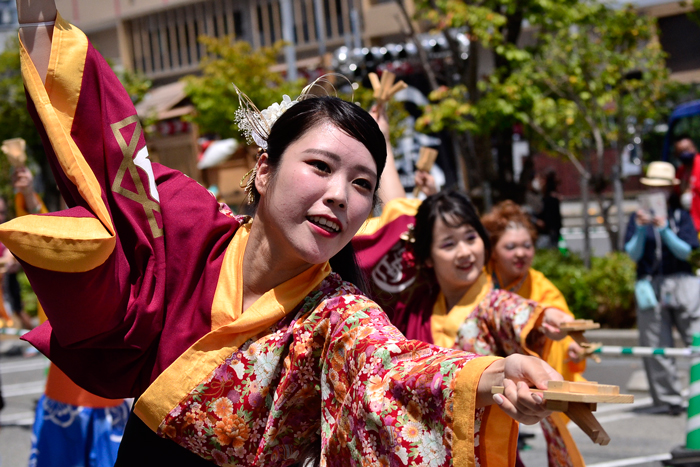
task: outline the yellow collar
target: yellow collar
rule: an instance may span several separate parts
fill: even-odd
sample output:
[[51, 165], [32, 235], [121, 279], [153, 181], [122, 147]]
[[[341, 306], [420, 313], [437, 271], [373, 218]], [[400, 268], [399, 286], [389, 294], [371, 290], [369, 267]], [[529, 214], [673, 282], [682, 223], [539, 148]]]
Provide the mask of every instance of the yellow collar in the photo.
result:
[[436, 345], [443, 347], [450, 348], [454, 346], [459, 328], [473, 310], [486, 296], [492, 289], [492, 282], [489, 274], [482, 272], [477, 280], [468, 290], [458, 303], [449, 312], [446, 308], [446, 301], [442, 292], [440, 292], [433, 308], [433, 313], [431, 319], [431, 327], [433, 340]]

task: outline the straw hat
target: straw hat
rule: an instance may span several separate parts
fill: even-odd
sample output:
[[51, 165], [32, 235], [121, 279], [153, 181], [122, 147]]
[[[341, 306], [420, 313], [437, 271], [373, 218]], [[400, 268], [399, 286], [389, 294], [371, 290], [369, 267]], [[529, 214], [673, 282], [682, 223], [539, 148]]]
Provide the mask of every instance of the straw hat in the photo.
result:
[[647, 170], [646, 176], [640, 179], [641, 183], [645, 185], [658, 187], [663, 186], [678, 185], [681, 181], [675, 177], [675, 168], [670, 162], [655, 161], [650, 163]]

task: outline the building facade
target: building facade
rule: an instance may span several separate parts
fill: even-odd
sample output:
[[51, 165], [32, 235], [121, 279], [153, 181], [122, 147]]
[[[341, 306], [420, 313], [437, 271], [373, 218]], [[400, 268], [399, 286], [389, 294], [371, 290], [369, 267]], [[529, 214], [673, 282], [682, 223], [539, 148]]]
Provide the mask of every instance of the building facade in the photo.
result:
[[[407, 28], [401, 12], [393, 1], [381, 0], [56, 0], [62, 15], [85, 31], [97, 49], [116, 65], [141, 72], [157, 84], [168, 83], [197, 70], [199, 62], [206, 50], [196, 39], [201, 35], [219, 37], [227, 35], [250, 42], [254, 47], [269, 46], [282, 39], [284, 25], [282, 12], [286, 1], [293, 15], [292, 26], [296, 56], [300, 66], [311, 65], [318, 61], [320, 56], [341, 46], [367, 46], [388, 37], [402, 37]], [[406, 7], [410, 14], [413, 10], [413, 0], [406, 0]]]
[[6, 44], [10, 37], [17, 35], [17, 25], [16, 2], [15, 0], [0, 0], [0, 51], [4, 50]]

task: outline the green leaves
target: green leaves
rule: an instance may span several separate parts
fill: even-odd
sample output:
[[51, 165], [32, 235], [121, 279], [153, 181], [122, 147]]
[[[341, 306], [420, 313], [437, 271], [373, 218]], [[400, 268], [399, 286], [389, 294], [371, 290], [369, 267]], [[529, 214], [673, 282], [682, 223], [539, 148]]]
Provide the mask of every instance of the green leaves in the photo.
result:
[[[487, 75], [479, 75], [470, 95], [466, 86], [461, 84], [433, 92], [430, 96], [431, 102], [418, 122], [419, 129], [438, 131], [445, 129], [485, 134], [521, 121], [530, 131], [529, 139], [540, 148], [571, 157], [588, 154], [616, 144], [621, 136], [619, 115], [639, 122], [660, 116], [658, 102], [662, 101], [669, 87], [663, 52], [654, 35], [655, 20], [637, 13], [631, 6], [615, 9], [602, 2], [577, 0], [554, 1], [544, 0], [517, 1], [422, 0], [418, 4], [420, 18], [430, 20], [439, 29], [462, 27], [467, 29], [473, 47], [480, 47], [477, 60], [492, 53], [498, 67]], [[529, 26], [527, 45], [508, 30], [524, 20]], [[460, 80], [467, 84], [471, 78], [464, 75]]]
[[302, 79], [292, 83], [287, 82], [280, 73], [271, 72], [270, 68], [277, 63], [276, 58], [281, 52], [284, 43], [280, 42], [271, 47], [264, 47], [254, 51], [249, 43], [241, 41], [234, 42], [231, 37], [214, 38], [203, 36], [198, 40], [206, 46], [207, 55], [200, 64], [203, 76], [189, 76], [184, 78], [186, 85], [185, 91], [197, 109], [197, 114], [191, 119], [200, 126], [202, 133], [216, 134], [223, 138], [234, 138], [243, 140], [234, 121], [234, 115], [239, 106], [237, 95], [233, 88], [233, 84], [239, 87], [254, 103], [261, 110], [276, 102], [280, 102], [284, 94], [296, 99], [305, 83]]

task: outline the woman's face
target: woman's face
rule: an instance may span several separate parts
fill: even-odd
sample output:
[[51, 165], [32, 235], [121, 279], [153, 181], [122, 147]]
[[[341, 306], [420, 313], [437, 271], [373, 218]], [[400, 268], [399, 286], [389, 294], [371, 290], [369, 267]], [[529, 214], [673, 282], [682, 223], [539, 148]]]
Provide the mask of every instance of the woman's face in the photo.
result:
[[[474, 228], [468, 224], [457, 227], [450, 227], [438, 216], [433, 227], [433, 241], [431, 247], [431, 257], [426, 261], [426, 265], [433, 268], [437, 279], [442, 288], [448, 287], [454, 290], [470, 287], [478, 278], [484, 265], [485, 255], [485, 250], [483, 241]], [[447, 220], [452, 224], [452, 219]]]
[[365, 146], [330, 123], [322, 123], [309, 131], [287, 148], [275, 170], [269, 165], [266, 154], [261, 156], [255, 183], [261, 197], [257, 216], [264, 215], [269, 240], [280, 246], [276, 251], [283, 251], [284, 258], [275, 258], [289, 268], [303, 263], [320, 264], [327, 261], [349, 243], [368, 216], [372, 208], [374, 191], [378, 182], [376, 163]]
[[518, 277], [522, 277], [530, 268], [533, 260], [535, 251], [531, 235], [526, 228], [519, 226], [517, 227], [507, 228], [494, 247], [493, 256], [499, 275], [511, 280]]

